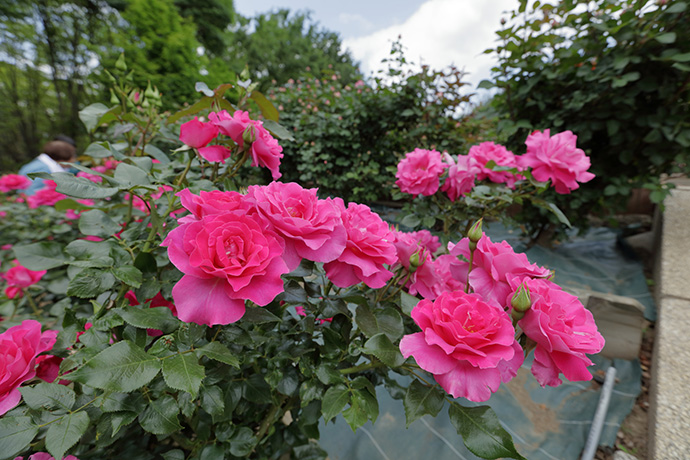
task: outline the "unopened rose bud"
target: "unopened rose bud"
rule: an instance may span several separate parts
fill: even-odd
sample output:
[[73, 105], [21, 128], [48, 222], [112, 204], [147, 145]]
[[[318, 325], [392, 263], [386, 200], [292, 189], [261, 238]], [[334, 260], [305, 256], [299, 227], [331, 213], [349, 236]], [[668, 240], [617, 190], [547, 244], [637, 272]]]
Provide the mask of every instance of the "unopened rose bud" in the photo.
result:
[[515, 311], [523, 313], [528, 310], [531, 306], [531, 299], [529, 289], [522, 283], [514, 294], [511, 299], [511, 306], [513, 307], [513, 311]]
[[118, 59], [115, 64], [116, 69], [117, 69], [123, 72], [126, 72], [127, 70], [124, 53], [121, 53], [120, 57]]
[[144, 96], [147, 98], [154, 98], [155, 96], [155, 94], [151, 86], [150, 80], [144, 93]]
[[420, 252], [416, 252], [410, 256], [409, 261], [410, 272], [414, 273], [416, 270], [422, 263], [421, 264]]
[[483, 219], [479, 219], [470, 229], [467, 235], [470, 241], [470, 249], [473, 251], [476, 247], [477, 242], [481, 239], [483, 235], [482, 228], [482, 223]]
[[248, 144], [249, 144], [253, 143], [256, 139], [256, 138], [253, 125], [249, 125], [244, 131], [242, 137], [244, 142]]
[[119, 99], [111, 89], [110, 92], [111, 96], [110, 99], [110, 103], [113, 104], [119, 104], [120, 102], [120, 100]]
[[150, 103], [149, 103], [148, 99], [144, 99], [141, 105], [142, 105], [143, 108], [148, 108], [150, 107]]
[[520, 320], [524, 317], [525, 313], [514, 309], [511, 312], [511, 316], [513, 319], [516, 322]]

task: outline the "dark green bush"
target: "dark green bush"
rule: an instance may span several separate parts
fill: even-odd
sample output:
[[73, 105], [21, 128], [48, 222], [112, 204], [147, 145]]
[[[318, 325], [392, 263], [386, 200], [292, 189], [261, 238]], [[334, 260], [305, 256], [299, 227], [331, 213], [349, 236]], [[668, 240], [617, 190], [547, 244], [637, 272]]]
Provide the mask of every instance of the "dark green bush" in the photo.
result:
[[491, 50], [499, 59], [492, 82], [484, 81], [481, 86], [501, 89], [492, 104], [502, 118], [498, 128], [509, 137], [508, 147], [518, 149], [530, 130], [551, 128], [553, 132], [571, 130], [578, 136], [578, 146], [589, 154], [596, 179], [582, 187], [577, 199], [566, 196], [553, 198], [575, 224], [583, 225], [588, 212], [610, 212], [622, 209], [633, 188], [649, 188], [653, 202], [661, 202], [669, 190], [660, 181], [660, 175], [687, 170], [690, 134], [690, 20], [686, 2], [596, 0], [586, 4], [571, 0], [563, 0], [554, 5], [536, 2], [530, 10], [526, 0], [521, 0], [519, 9], [512, 12], [511, 20], [498, 32], [500, 44]]

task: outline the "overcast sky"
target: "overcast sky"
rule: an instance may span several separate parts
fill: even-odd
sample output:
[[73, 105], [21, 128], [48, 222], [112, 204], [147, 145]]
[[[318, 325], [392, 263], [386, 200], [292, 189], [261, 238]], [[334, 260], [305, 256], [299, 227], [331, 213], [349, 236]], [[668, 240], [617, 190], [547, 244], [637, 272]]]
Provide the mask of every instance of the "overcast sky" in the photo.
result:
[[481, 54], [484, 50], [493, 46], [503, 13], [517, 7], [518, 0], [320, 0], [235, 0], [235, 9], [245, 17], [280, 8], [287, 8], [293, 11], [312, 10], [312, 18], [325, 28], [340, 34], [343, 43], [367, 75], [381, 68], [381, 60], [389, 54], [392, 42], [400, 35], [406, 51], [406, 58], [418, 64], [422, 62], [438, 69], [454, 64], [470, 73], [465, 79], [475, 87], [481, 80], [489, 77], [493, 61], [493, 56]]

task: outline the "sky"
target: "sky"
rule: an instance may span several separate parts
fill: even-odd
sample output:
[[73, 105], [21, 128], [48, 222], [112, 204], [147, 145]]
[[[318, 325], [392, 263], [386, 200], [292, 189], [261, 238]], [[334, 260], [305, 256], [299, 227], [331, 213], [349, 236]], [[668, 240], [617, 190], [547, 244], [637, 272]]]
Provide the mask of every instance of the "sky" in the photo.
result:
[[490, 69], [496, 60], [493, 56], [483, 54], [484, 50], [494, 46], [495, 33], [500, 27], [500, 20], [504, 12], [517, 8], [519, 0], [279, 0], [234, 0], [235, 9], [245, 17], [286, 7], [292, 11], [311, 11], [313, 19], [326, 29], [339, 33], [344, 46], [349, 50], [366, 75], [383, 67], [380, 60], [389, 55], [392, 42], [400, 35], [408, 61], [427, 64], [435, 70], [453, 65], [469, 73], [465, 79], [475, 88], [480, 81], [490, 77]]

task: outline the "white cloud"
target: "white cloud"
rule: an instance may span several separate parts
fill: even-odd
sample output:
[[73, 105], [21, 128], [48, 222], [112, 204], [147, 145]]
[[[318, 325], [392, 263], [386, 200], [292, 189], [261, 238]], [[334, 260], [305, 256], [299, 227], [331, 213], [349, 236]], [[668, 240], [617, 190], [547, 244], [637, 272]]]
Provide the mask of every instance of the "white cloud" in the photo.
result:
[[410, 17], [402, 24], [389, 27], [366, 36], [344, 40], [343, 45], [350, 49], [354, 58], [359, 61], [365, 74], [384, 68], [380, 61], [389, 55], [392, 43], [400, 35], [408, 61], [427, 64], [432, 68], [438, 69], [453, 65], [470, 73], [465, 79], [475, 87], [481, 80], [490, 77], [490, 69], [494, 64], [494, 56], [481, 54], [486, 49], [494, 46], [495, 33], [500, 27], [500, 20], [503, 12], [517, 7], [517, 0], [428, 0]]

